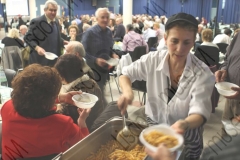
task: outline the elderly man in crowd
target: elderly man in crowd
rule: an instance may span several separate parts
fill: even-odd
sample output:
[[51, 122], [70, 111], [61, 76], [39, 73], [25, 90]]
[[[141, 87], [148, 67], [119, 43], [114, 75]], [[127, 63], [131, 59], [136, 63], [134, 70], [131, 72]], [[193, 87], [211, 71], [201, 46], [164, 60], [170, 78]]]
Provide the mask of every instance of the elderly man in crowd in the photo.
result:
[[21, 25], [19, 29], [20, 33], [20, 39], [22, 39], [23, 41], [23, 39], [26, 34], [28, 30], [27, 26], [25, 25]]
[[98, 24], [88, 29], [83, 35], [82, 39], [82, 43], [85, 49], [86, 53], [86, 61], [89, 66], [97, 72], [94, 72], [96, 80], [96, 81], [103, 92], [104, 87], [109, 76], [109, 69], [108, 71], [109, 66], [106, 61], [112, 57], [115, 58], [120, 58], [114, 53], [112, 53], [113, 41], [112, 34], [111, 30], [107, 27], [109, 23], [110, 17], [110, 13], [108, 9], [106, 8], [98, 8], [95, 14], [96, 14], [97, 22]]
[[148, 39], [151, 37], [156, 37], [156, 30], [155, 32], [152, 28], [151, 30], [151, 26], [150, 22], [149, 22], [145, 20], [144, 23], [143, 40], [144, 38], [145, 42], [148, 42]]
[[[80, 58], [82, 60], [83, 60], [83, 56], [84, 58], [86, 54], [85, 55], [85, 50], [83, 46], [80, 42], [76, 41], [70, 41], [66, 47], [65, 45], [65, 54], [74, 54]], [[84, 62], [83, 69], [83, 73], [88, 74], [90, 78], [94, 78], [94, 74], [90, 67], [87, 65], [85, 61]]]
[[57, 19], [56, 21], [56, 16], [58, 5], [56, 1], [52, 0], [47, 0], [45, 4], [44, 10], [45, 14], [37, 18], [34, 18], [30, 23], [29, 31], [28, 32], [24, 38], [24, 40], [31, 48], [31, 52], [29, 62], [29, 64], [36, 63], [46, 66], [52, 66], [55, 64], [56, 60], [49, 60], [44, 57], [46, 51], [47, 52], [51, 52], [57, 55], [58, 56], [60, 56], [61, 52], [61, 47], [63, 47], [63, 43], [67, 44], [67, 42], [62, 39], [61, 38], [59, 21]]
[[116, 28], [114, 32], [113, 39], [114, 37], [114, 41], [122, 41], [126, 31], [125, 32], [125, 28], [122, 23], [122, 18], [117, 18], [116, 21]]
[[224, 34], [219, 34], [214, 38], [213, 43], [217, 44], [218, 43], [225, 43], [229, 45], [230, 45], [231, 41], [231, 38], [232, 30], [228, 28], [227, 27], [224, 31]]

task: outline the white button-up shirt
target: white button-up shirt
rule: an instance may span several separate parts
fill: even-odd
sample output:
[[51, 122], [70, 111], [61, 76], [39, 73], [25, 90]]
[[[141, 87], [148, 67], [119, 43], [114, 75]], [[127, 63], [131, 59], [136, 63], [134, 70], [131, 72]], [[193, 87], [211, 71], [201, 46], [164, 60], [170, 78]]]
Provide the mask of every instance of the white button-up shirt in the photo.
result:
[[183, 73], [180, 78], [178, 87], [177, 91], [173, 97], [168, 104], [168, 89], [171, 85], [168, 61], [169, 55], [167, 50], [160, 52], [162, 51], [151, 52], [141, 57], [141, 58], [130, 65], [123, 68], [122, 74], [128, 76], [132, 82], [136, 80], [142, 80], [146, 81], [148, 98], [146, 103], [145, 110], [146, 114], [154, 121], [158, 123], [166, 123], [171, 125], [180, 119], [185, 119], [188, 115], [193, 114], [198, 114], [204, 116], [208, 120], [210, 116], [212, 108], [211, 101], [211, 96], [213, 89], [215, 80], [214, 76], [210, 70], [203, 62], [199, 60], [193, 55], [189, 53], [187, 59], [185, 67]]

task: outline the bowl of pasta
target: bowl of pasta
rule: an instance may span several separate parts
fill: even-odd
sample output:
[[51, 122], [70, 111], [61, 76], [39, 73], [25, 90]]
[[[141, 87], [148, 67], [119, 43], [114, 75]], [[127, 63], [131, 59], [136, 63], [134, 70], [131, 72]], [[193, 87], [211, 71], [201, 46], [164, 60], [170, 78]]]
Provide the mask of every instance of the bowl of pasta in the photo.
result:
[[167, 148], [172, 152], [176, 151], [176, 150], [180, 149], [183, 144], [184, 140], [183, 141], [183, 136], [177, 133], [169, 126], [164, 124], [159, 124], [161, 125], [157, 125], [151, 126], [147, 128], [142, 131], [139, 138], [142, 144], [147, 148], [154, 152], [158, 151], [157, 150], [157, 148], [160, 144], [164, 143]]

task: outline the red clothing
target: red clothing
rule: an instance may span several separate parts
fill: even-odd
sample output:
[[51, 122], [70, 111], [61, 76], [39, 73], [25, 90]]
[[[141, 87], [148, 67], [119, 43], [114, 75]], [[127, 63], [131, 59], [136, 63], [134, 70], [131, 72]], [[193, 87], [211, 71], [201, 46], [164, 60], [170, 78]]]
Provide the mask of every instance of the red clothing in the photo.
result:
[[89, 134], [88, 128], [80, 128], [72, 121], [71, 117], [66, 116], [59, 114], [55, 114], [42, 118], [38, 119], [26, 118], [18, 114], [15, 110], [13, 105], [12, 100], [10, 100], [4, 104], [1, 110], [2, 122], [2, 156], [3, 160], [10, 160], [22, 157], [22, 158], [37, 157], [49, 155], [66, 151], [70, 147]]

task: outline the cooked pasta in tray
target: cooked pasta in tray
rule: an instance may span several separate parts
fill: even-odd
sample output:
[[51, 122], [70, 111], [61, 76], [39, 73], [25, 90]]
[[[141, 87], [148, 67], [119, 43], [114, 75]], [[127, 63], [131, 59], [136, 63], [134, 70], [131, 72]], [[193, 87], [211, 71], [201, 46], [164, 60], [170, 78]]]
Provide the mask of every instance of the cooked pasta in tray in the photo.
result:
[[158, 131], [152, 131], [147, 134], [144, 134], [144, 139], [150, 144], [156, 147], [160, 145], [159, 144], [163, 143], [167, 146], [165, 147], [172, 148], [178, 144], [178, 140], [174, 137], [169, 135], [166, 135]]
[[144, 147], [139, 145], [135, 146], [132, 150], [129, 151], [125, 151], [123, 147], [115, 140], [110, 140], [110, 141], [106, 143], [107, 144], [101, 146], [101, 147], [97, 152], [96, 154], [92, 153], [92, 155], [85, 160], [143, 160], [146, 155], [146, 154], [144, 151]]

